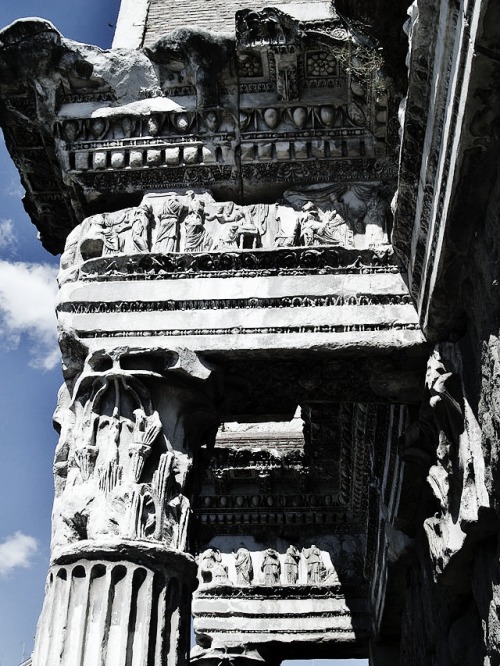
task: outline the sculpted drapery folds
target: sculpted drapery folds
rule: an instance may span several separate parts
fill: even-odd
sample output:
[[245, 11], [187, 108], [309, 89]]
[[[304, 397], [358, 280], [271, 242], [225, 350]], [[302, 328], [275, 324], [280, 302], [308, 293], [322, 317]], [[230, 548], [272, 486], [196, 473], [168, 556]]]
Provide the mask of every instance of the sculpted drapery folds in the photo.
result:
[[[136, 48], [105, 51], [65, 40], [50, 23], [29, 19], [7, 28], [0, 38], [0, 117], [22, 168], [28, 207], [50, 250], [58, 252], [68, 237], [61, 262], [58, 314], [66, 381], [55, 417], [61, 432], [55, 460], [56, 495], [53, 518], [52, 562], [34, 666], [53, 664], [63, 654], [62, 666], [97, 663], [99, 649], [116, 664], [185, 664], [187, 651], [179, 642], [181, 618], [189, 626], [189, 598], [196, 584], [194, 553], [198, 553], [199, 604], [212, 594], [232, 599], [241, 613], [254, 593], [270, 600], [278, 630], [287, 625], [284, 642], [307, 641], [320, 632], [319, 642], [366, 640], [384, 605], [377, 600], [376, 618], [364, 627], [372, 594], [365, 580], [352, 580], [353, 614], [343, 601], [346, 593], [337, 576], [339, 548], [354, 529], [357, 556], [365, 552], [364, 530], [379, 541], [381, 556], [366, 563], [367, 576], [385, 581], [384, 534], [379, 528], [373, 480], [366, 503], [359, 483], [369, 475], [366, 451], [386, 444], [359, 436], [377, 417], [387, 430], [402, 417], [391, 410], [365, 408], [363, 399], [385, 406], [399, 375], [372, 384], [371, 350], [388, 357], [397, 349], [395, 366], [404, 365], [406, 350], [422, 343], [403, 279], [391, 259], [389, 202], [396, 188], [394, 113], [399, 100], [378, 48], [361, 27], [322, 2], [321, 17], [299, 18], [276, 8], [237, 11], [233, 36], [187, 27], [149, 39]], [[192, 500], [203, 498], [204, 471], [221, 417], [285, 423], [297, 407], [314, 411], [319, 400], [343, 421], [341, 447], [321, 446], [321, 463], [307, 453], [280, 467], [282, 480], [265, 455], [258, 478], [209, 472], [219, 501], [197, 512], [197, 540], [188, 538]], [[64, 648], [47, 646], [45, 627], [52, 627], [62, 590], [70, 602], [61, 621]], [[202, 641], [216, 643], [234, 630], [232, 617], [217, 627], [217, 613], [208, 612]], [[343, 355], [364, 354], [354, 396]], [[306, 595], [315, 595], [315, 618], [301, 607]], [[308, 624], [301, 635], [289, 621], [295, 614]], [[226, 488], [240, 479], [248, 486], [239, 496]], [[245, 369], [234, 378], [227, 368], [238, 362]], [[308, 354], [329, 375], [326, 385]], [[291, 375], [285, 382], [280, 368], [289, 362]], [[362, 406], [336, 410], [337, 401]], [[246, 626], [262, 620], [254, 611]], [[343, 540], [324, 538], [328, 530]], [[325, 439], [338, 436], [324, 427]]]
[[247, 548], [239, 548], [235, 556], [236, 582], [239, 585], [250, 585], [253, 579], [254, 574], [252, 561], [250, 553]]
[[321, 586], [327, 588], [333, 593], [340, 585], [339, 577], [336, 568], [332, 563], [332, 553], [322, 550], [313, 544], [300, 550], [294, 545], [289, 545], [285, 552], [279, 552], [273, 548], [257, 551], [242, 547], [233, 552], [223, 551], [213, 547], [207, 549], [198, 557], [198, 577], [202, 588], [220, 585], [235, 587], [282, 587]]
[[281, 565], [279, 555], [274, 549], [268, 548], [265, 552], [261, 567], [264, 577], [264, 585], [276, 585], [280, 583]]
[[233, 202], [216, 202], [210, 193], [189, 191], [146, 195], [140, 206], [88, 217], [71, 232], [61, 259], [61, 277], [71, 274], [71, 269], [84, 261], [102, 256], [180, 253], [195, 254], [212, 251], [267, 249], [297, 246], [328, 246], [357, 249], [373, 248], [378, 249], [388, 248], [388, 202], [381, 196], [379, 185], [375, 184], [340, 189], [335, 186], [317, 186], [299, 191], [287, 191], [277, 204], [238, 205]]
[[164, 253], [173, 252], [178, 250], [179, 233], [179, 224], [182, 211], [182, 204], [178, 197], [173, 195], [166, 198], [157, 216], [156, 234], [152, 246], [152, 252]]
[[300, 554], [298, 550], [291, 544], [287, 550], [287, 551], [284, 563], [284, 571], [287, 584], [294, 584], [297, 582], [299, 575], [299, 570]]

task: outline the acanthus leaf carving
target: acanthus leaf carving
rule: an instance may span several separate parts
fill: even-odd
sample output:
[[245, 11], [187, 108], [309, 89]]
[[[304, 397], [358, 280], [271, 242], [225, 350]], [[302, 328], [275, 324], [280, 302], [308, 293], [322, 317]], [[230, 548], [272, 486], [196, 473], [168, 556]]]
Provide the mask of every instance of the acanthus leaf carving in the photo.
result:
[[[187, 546], [188, 522], [191, 510], [185, 487], [191, 464], [192, 453], [186, 443], [174, 449], [164, 430], [159, 411], [154, 408], [149, 386], [151, 379], [165, 377], [150, 370], [127, 370], [121, 367], [121, 354], [127, 353], [127, 348], [116, 351], [116, 357], [87, 359], [86, 368], [74, 385], [72, 398], [67, 389], [62, 391], [56, 418], [62, 426], [54, 467], [57, 489], [53, 517], [53, 549], [59, 549], [79, 541], [126, 540], [145, 540], [172, 550], [185, 551]], [[199, 377], [201, 372], [192, 359], [182, 360], [180, 352], [177, 367], [166, 372], [189, 374], [190, 368]], [[184, 436], [195, 437], [195, 424], [183, 428]], [[210, 369], [203, 367], [205, 380], [210, 374]], [[111, 366], [108, 370], [97, 369], [109, 362]]]

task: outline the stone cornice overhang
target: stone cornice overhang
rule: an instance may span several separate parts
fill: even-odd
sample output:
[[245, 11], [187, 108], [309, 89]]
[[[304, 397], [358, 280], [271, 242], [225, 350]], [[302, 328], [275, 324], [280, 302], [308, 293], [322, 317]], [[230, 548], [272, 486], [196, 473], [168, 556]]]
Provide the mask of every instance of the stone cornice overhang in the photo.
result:
[[498, 71], [500, 52], [498, 45], [499, 7], [494, 1], [463, 2], [455, 7], [445, 2], [439, 4], [422, 0], [412, 7], [410, 43], [409, 86], [404, 115], [398, 195], [393, 236], [395, 250], [408, 270], [410, 291], [416, 303], [423, 332], [430, 341], [459, 338], [463, 334], [465, 322], [462, 287], [468, 271], [468, 261], [474, 251], [474, 239], [483, 223], [497, 174], [499, 142], [495, 126], [498, 116]]
[[[140, 111], [128, 109], [141, 101], [141, 88], [155, 88], [158, 84], [158, 62], [166, 53], [194, 59], [201, 57], [197, 47], [210, 52], [207, 59], [215, 76], [234, 50], [234, 37], [188, 30], [162, 38], [160, 46], [154, 45], [148, 50], [120, 49], [110, 51], [64, 38], [51, 22], [40, 18], [25, 18], [16, 21], [0, 31], [0, 123], [10, 155], [19, 171], [22, 184], [26, 192], [23, 202], [26, 211], [37, 228], [42, 245], [53, 254], [61, 253], [68, 233], [87, 216], [95, 212], [95, 201], [101, 192], [95, 183], [80, 182], [74, 175], [87, 169], [72, 168], [66, 144], [71, 143], [61, 124], [61, 118], [74, 122], [71, 110], [66, 116], [64, 110], [76, 106], [85, 116], [84, 120], [89, 126], [89, 139], [99, 140], [99, 133], [92, 124], [104, 122], [101, 114], [140, 115]], [[144, 185], [139, 178], [139, 184], [130, 186], [120, 177], [113, 179], [109, 189], [102, 185], [107, 198], [106, 207], [115, 209], [140, 200]], [[184, 107], [169, 100], [162, 105], [178, 111]], [[172, 186], [168, 178], [160, 176], [161, 187]], [[108, 168], [107, 175], [114, 170]]]
[[[381, 71], [384, 60], [377, 45], [341, 16], [325, 21], [297, 21], [275, 8], [260, 11], [257, 27], [247, 20], [249, 9], [236, 14], [236, 36], [187, 28], [169, 33], [145, 49], [104, 50], [65, 39], [50, 22], [39, 19], [21, 19], [0, 32], [0, 125], [26, 191], [25, 207], [39, 231], [42, 243], [53, 254], [62, 251], [68, 232], [88, 215], [138, 204], [144, 192], [188, 187], [211, 188], [216, 198], [248, 203], [279, 198], [289, 186], [329, 182], [378, 184], [393, 191], [397, 169], [397, 134], [394, 121], [399, 98], [392, 80]], [[308, 56], [320, 48], [332, 54], [332, 64], [315, 66]], [[271, 31], [275, 23], [281, 26], [277, 36]], [[255, 59], [256, 70], [246, 65]], [[290, 66], [296, 74], [287, 79]]]
[[28, 84], [28, 79], [43, 78], [54, 64], [61, 62], [69, 55], [69, 50], [64, 44], [60, 34], [49, 21], [28, 18], [19, 20], [3, 29], [0, 34], [0, 123], [8, 150], [20, 174], [22, 184], [26, 193], [23, 199], [24, 208], [38, 228], [42, 243], [47, 250], [54, 254], [60, 251], [61, 241], [75, 224], [75, 205], [70, 192], [64, 185], [56, 154], [55, 142], [50, 128], [37, 121], [40, 104], [44, 102], [53, 105], [53, 100], [46, 98], [43, 86], [38, 85], [38, 90]]

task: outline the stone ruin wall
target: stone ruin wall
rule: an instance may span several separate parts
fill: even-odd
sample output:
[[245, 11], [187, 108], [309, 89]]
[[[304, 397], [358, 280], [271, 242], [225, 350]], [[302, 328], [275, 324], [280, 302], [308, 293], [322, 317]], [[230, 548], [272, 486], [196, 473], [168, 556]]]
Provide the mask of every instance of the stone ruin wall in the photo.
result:
[[[0, 123], [26, 190], [25, 205], [48, 250], [62, 253], [57, 309], [64, 378], [54, 419], [61, 433], [54, 462], [55, 490], [51, 563], [32, 664], [174, 665], [188, 663], [191, 602], [197, 642], [189, 660], [194, 664], [277, 664], [284, 658], [370, 657], [371, 664], [495, 664], [499, 661], [497, 605], [498, 277], [498, 207], [496, 114], [497, 40], [494, 2], [464, 3], [459, 9], [420, 0], [408, 10], [409, 53], [404, 63], [401, 12], [380, 2], [367, 9], [361, 3], [315, 4], [313, 14], [305, 15], [301, 3], [217, 12], [218, 24], [195, 4], [186, 8], [197, 28], [225, 30], [217, 35], [192, 27], [163, 34], [160, 2], [137, 3], [131, 29], [131, 4], [124, 1], [114, 45], [122, 47], [129, 28], [133, 48], [107, 51], [69, 41], [45, 20], [21, 20], [0, 32]], [[173, 5], [170, 28], [181, 28]]]

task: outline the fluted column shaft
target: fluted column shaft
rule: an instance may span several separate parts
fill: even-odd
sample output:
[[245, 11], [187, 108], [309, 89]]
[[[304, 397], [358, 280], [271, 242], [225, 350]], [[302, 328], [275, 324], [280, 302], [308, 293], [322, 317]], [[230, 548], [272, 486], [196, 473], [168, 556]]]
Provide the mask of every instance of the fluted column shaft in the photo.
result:
[[131, 544], [127, 549], [122, 546], [89, 553], [84, 560], [75, 551], [60, 558], [62, 563], [53, 563], [48, 574], [45, 600], [39, 624], [33, 661], [33, 665], [90, 666], [164, 666], [183, 666], [187, 661], [190, 598], [195, 566], [191, 556], [180, 553], [161, 553], [160, 549], [136, 548]]

